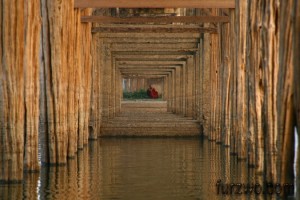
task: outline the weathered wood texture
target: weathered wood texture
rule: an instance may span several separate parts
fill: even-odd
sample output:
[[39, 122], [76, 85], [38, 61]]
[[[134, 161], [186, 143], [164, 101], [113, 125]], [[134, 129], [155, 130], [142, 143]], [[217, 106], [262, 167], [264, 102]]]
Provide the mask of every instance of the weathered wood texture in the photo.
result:
[[[82, 24], [81, 27], [81, 53], [82, 57], [81, 62], [81, 66], [79, 67], [82, 78], [81, 77], [82, 81], [79, 94], [80, 96], [79, 105], [80, 103], [79, 116], [79, 134], [84, 136], [83, 137], [83, 144], [87, 144], [88, 143], [89, 133], [89, 116], [90, 108], [91, 88], [91, 84], [92, 76], [91, 78], [92, 63], [91, 45], [92, 41], [91, 28], [91, 23], [87, 23], [89, 24]], [[82, 11], [81, 10], [81, 15], [88, 15], [91, 13], [91, 9], [86, 9]]]
[[81, 13], [86, 14], [91, 11], [81, 11], [77, 9], [73, 9], [74, 6], [73, 1], [65, 2], [42, 1], [43, 33], [43, 49], [46, 97], [47, 116], [46, 120], [47, 130], [43, 148], [48, 148], [43, 157], [43, 162], [54, 164], [65, 164], [68, 157], [74, 157], [78, 149], [82, 149], [87, 142], [88, 134], [88, 124], [87, 126], [89, 108], [90, 62], [90, 33], [91, 25], [87, 24], [80, 24]]
[[97, 139], [98, 135], [100, 132], [101, 115], [102, 96], [103, 94], [101, 90], [101, 83], [103, 76], [102, 77], [103, 69], [103, 60], [101, 52], [101, 47], [103, 43], [102, 43], [98, 37], [92, 37], [92, 69], [92, 73], [91, 92], [90, 109], [89, 130], [89, 138], [93, 139]]
[[38, 157], [38, 124], [39, 106], [38, 102], [39, 90], [39, 69], [38, 65], [39, 61], [39, 53], [40, 19], [38, 13], [40, 12], [39, 1], [35, 0], [27, 3], [23, 1], [6, 1], [1, 3], [0, 8], [1, 15], [0, 22], [0, 35], [1, 41], [0, 55], [0, 61], [1, 65], [0, 70], [0, 125], [0, 163], [1, 167], [0, 176], [0, 182], [3, 183], [17, 182], [23, 180], [23, 169], [30, 171], [35, 171], [39, 170]]
[[[0, 21], [1, 51], [0, 61], [1, 65], [0, 71], [1, 77], [0, 92], [1, 96], [0, 107], [1, 142], [0, 153], [1, 156], [0, 161], [1, 168], [0, 177], [1, 182], [20, 181], [23, 177], [23, 165], [24, 143], [24, 113], [25, 115], [24, 102], [24, 52], [25, 41], [24, 34], [24, 1], [6, 1], [1, 3], [0, 7], [1, 15]], [[15, 15], [15, 18], [10, 17]]]
[[187, 0], [183, 1], [179, 0], [175, 0], [171, 1], [167, 0], [151, 0], [153, 1], [143, 0], [138, 1], [132, 0], [112, 0], [108, 1], [92, 0], [75, 0], [75, 8], [234, 8], [235, 6], [234, 0]]
[[[258, 0], [249, 2], [241, 1], [236, 1], [236, 18], [235, 29], [231, 33], [236, 32], [235, 58], [235, 72], [233, 75], [233, 95], [231, 98], [232, 104], [238, 103], [236, 111], [233, 106], [231, 124], [233, 129], [239, 124], [237, 135], [235, 135], [233, 130], [231, 144], [232, 148], [232, 152], [237, 153], [239, 158], [247, 158], [249, 166], [255, 166], [257, 174], [265, 174], [267, 181], [278, 182], [286, 182], [291, 181], [293, 158], [293, 102], [292, 98], [294, 85], [293, 82], [293, 72], [292, 63], [293, 55], [292, 48], [293, 40], [291, 15], [293, 14], [292, 9], [295, 6], [292, 1], [262, 1]], [[235, 119], [235, 112], [238, 114]], [[236, 144], [236, 136], [238, 140]]]
[[236, 19], [235, 23], [236, 27], [236, 37], [237, 37], [235, 50], [236, 50], [235, 56], [236, 62], [235, 61], [236, 66], [237, 82], [237, 114], [236, 118], [238, 126], [236, 132], [237, 130], [237, 154], [238, 158], [243, 159], [247, 159], [247, 142], [246, 144], [247, 138], [247, 120], [246, 116], [247, 112], [246, 100], [247, 96], [246, 91], [246, 41], [247, 11], [248, 2], [244, 1], [236, 0]]
[[[293, 47], [293, 66], [294, 88], [294, 107], [296, 119], [297, 127], [297, 133], [298, 141], [300, 141], [300, 90], [300, 86], [299, 88], [300, 82], [300, 34], [299, 36], [300, 28], [300, 1], [298, 0], [294, 0], [294, 8], [293, 29], [293, 43], [292, 41]], [[296, 173], [298, 176], [296, 179], [297, 188], [296, 191], [296, 198], [300, 199], [300, 176], [299, 178], [300, 170], [300, 145], [298, 145], [297, 153], [296, 168]]]
[[35, 171], [39, 170], [38, 149], [39, 113], [39, 93], [40, 89], [39, 84], [39, 69], [40, 69], [39, 65], [40, 39], [41, 31], [40, 6], [40, 0], [34, 0], [24, 4], [25, 6], [25, 12], [27, 15], [25, 18], [25, 41], [24, 74], [24, 79], [25, 89], [24, 93], [25, 107], [25, 131], [24, 140], [25, 144], [24, 165], [25, 170], [30, 171]]
[[[293, 169], [294, 153], [294, 120], [293, 91], [294, 87], [299, 88], [300, 85], [294, 85], [293, 76], [294, 73], [293, 68], [293, 59], [294, 55], [293, 48], [293, 14], [293, 10], [296, 5], [294, 4], [294, 0], [287, 0], [285, 1], [281, 1], [278, 13], [279, 15], [279, 20], [278, 31], [279, 29], [278, 45], [279, 51], [277, 56], [279, 68], [278, 71], [278, 81], [276, 90], [276, 107], [278, 111], [278, 116], [276, 121], [277, 125], [277, 137], [274, 142], [274, 148], [278, 150], [277, 159], [279, 160], [280, 166], [278, 170], [278, 177], [276, 181], [283, 183], [293, 182], [293, 177], [294, 175], [292, 169]], [[299, 35], [299, 31], [297, 34]]]
[[220, 90], [221, 94], [220, 93], [221, 99], [221, 120], [220, 124], [221, 128], [220, 133], [221, 137], [221, 141], [225, 146], [229, 146], [230, 144], [230, 132], [231, 134], [230, 125], [230, 116], [231, 112], [230, 107], [231, 106], [230, 95], [231, 86], [230, 82], [232, 74], [231, 70], [232, 62], [231, 49], [231, 45], [230, 24], [225, 24], [221, 26], [221, 34], [220, 38], [221, 44], [220, 43], [221, 55], [221, 71], [220, 75], [221, 81], [221, 86]]
[[203, 81], [202, 90], [202, 94], [206, 94], [208, 95], [203, 95], [202, 103], [201, 108], [202, 106], [202, 119], [204, 135], [207, 136], [211, 135], [210, 134], [210, 124], [211, 112], [210, 114], [211, 102], [212, 102], [210, 97], [212, 92], [210, 86], [211, 88], [211, 83], [210, 76], [211, 72], [210, 65], [211, 60], [210, 59], [210, 54], [211, 48], [210, 39], [211, 35], [207, 33], [205, 33], [204, 35], [203, 33], [203, 37], [202, 54], [203, 59], [202, 62], [203, 68], [202, 77]]

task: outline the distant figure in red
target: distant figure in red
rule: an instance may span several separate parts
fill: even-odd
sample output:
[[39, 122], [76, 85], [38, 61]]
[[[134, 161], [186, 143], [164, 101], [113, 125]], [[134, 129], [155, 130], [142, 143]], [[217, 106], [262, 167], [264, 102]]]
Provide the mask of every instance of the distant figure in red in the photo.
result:
[[148, 89], [147, 90], [147, 95], [151, 98], [155, 99], [158, 98], [158, 92], [154, 89], [156, 88], [154, 88], [150, 85]]

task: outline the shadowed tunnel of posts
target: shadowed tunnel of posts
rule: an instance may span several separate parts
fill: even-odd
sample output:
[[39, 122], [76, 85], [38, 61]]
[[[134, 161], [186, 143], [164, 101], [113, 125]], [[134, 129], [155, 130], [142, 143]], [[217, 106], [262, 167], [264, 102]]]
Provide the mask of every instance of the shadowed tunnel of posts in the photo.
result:
[[[212, 141], [229, 148], [232, 155], [243, 162], [247, 162], [249, 167], [255, 167], [258, 176], [262, 176], [269, 181], [285, 183], [294, 179], [293, 169], [296, 133], [299, 141], [300, 113], [300, 4], [299, 0], [287, 0], [271, 1], [261, 0], [247, 1], [237, 0], [219, 1], [215, 0], [199, 1], [176, 1], [170, 9], [161, 9], [168, 5], [166, 1], [151, 3], [147, 1], [143, 10], [141, 5], [131, 0], [125, 4], [116, 6], [113, 0], [105, 6], [98, 1], [67, 1], [33, 0], [29, 2], [22, 0], [3, 1], [0, 7], [1, 66], [0, 71], [0, 182], [5, 184], [23, 181], [23, 172], [37, 172], [41, 169], [38, 157], [40, 143], [41, 163], [55, 165], [64, 164], [88, 143], [88, 139], [94, 139], [109, 134], [108, 125], [114, 120], [122, 119], [122, 80], [133, 78], [159, 78], [163, 80], [163, 99], [166, 103], [166, 113], [189, 121], [197, 124], [197, 132], [192, 131], [191, 135], [203, 135]], [[298, 154], [296, 172], [299, 178], [300, 170]], [[131, 9], [124, 9], [131, 4]], [[118, 7], [111, 9], [106, 6]]]

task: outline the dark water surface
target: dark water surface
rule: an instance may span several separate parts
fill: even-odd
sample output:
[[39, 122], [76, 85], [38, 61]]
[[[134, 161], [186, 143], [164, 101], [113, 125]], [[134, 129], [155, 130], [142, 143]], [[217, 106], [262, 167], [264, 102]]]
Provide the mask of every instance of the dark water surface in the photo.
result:
[[[200, 199], [265, 199], [262, 194], [240, 195], [218, 195], [217, 181], [221, 179], [223, 184], [230, 183], [264, 183], [259, 178], [255, 178], [255, 173], [253, 169], [248, 169], [245, 162], [238, 162], [234, 156], [230, 156], [229, 149], [203, 139], [193, 138], [103, 138], [96, 141], [91, 141], [86, 149], [78, 152], [78, 156], [74, 159], [70, 160], [66, 166], [54, 167], [42, 167], [41, 173], [26, 175], [23, 185], [0, 186], [0, 199], [55, 199], [59, 200], [70, 199], [119, 199], [138, 200], [147, 199], [151, 200]], [[275, 194], [271, 196], [275, 199]]]

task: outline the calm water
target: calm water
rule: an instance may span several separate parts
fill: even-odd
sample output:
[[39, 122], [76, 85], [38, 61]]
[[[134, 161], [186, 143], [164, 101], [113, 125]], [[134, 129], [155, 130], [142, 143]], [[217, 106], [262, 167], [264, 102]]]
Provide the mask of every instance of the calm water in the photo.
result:
[[260, 183], [263, 181], [255, 178], [254, 171], [247, 168], [245, 162], [237, 162], [234, 156], [229, 156], [229, 150], [206, 140], [199, 139], [151, 138], [109, 138], [91, 142], [88, 147], [78, 153], [77, 157], [69, 162], [66, 166], [54, 167], [42, 167], [40, 174], [27, 175], [23, 185], [4, 186], [0, 186], [0, 199], [57, 199], [61, 200], [68, 199], [125, 199], [134, 200], [149, 199], [166, 200], [183, 199], [185, 200], [192, 199], [264, 199], [262, 195], [218, 195], [216, 183], [220, 179], [225, 183]]

